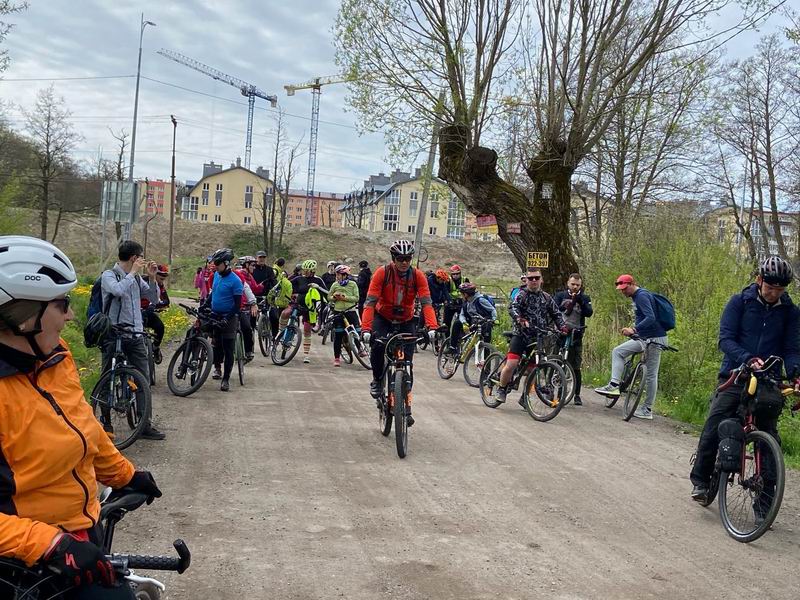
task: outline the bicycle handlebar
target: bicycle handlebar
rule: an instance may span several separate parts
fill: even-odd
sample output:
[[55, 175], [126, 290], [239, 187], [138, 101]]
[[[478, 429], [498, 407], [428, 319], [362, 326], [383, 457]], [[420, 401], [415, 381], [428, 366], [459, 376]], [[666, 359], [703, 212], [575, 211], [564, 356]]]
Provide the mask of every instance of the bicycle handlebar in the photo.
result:
[[109, 560], [115, 569], [126, 570], [129, 568], [134, 569], [174, 571], [180, 574], [187, 570], [191, 562], [191, 553], [183, 540], [179, 539], [173, 542], [173, 545], [178, 554], [178, 557], [170, 556], [155, 556], [128, 554], [119, 554], [115, 553], [109, 556]]

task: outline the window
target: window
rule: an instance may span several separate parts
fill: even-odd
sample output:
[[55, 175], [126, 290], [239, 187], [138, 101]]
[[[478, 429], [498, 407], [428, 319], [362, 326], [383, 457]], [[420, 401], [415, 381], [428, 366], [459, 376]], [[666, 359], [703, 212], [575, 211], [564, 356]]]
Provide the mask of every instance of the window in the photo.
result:
[[418, 205], [418, 192], [414, 191], [410, 193], [409, 214], [410, 217], [417, 217]]
[[208, 216], [207, 214], [203, 214], [199, 216], [201, 217], [200, 219], [201, 221], [206, 222], [208, 221]]
[[430, 227], [429, 230], [429, 234], [432, 235], [436, 235], [437, 233], [437, 227]]
[[439, 196], [437, 192], [431, 192], [430, 203], [430, 212], [429, 214], [431, 218], [438, 218], [439, 208]]
[[203, 190], [202, 193], [202, 206], [208, 206], [209, 204], [209, 193], [207, 190]]
[[214, 222], [221, 222], [221, 216], [219, 215], [214, 215]]
[[222, 197], [221, 192], [216, 192], [215, 205], [217, 207], [221, 207], [222, 205]]
[[208, 182], [204, 183], [202, 188], [204, 191], [208, 191], [210, 188], [210, 186]]
[[248, 216], [245, 216], [244, 219], [244, 224], [251, 224], [252, 222], [252, 217]]
[[465, 221], [466, 209], [462, 202], [454, 195], [452, 195], [448, 204], [447, 223], [447, 232], [446, 237], [453, 239], [463, 239], [465, 235]]
[[199, 199], [196, 195], [191, 197], [184, 197], [182, 203], [182, 218], [189, 220], [197, 220]]
[[398, 231], [399, 212], [401, 196], [401, 191], [395, 187], [385, 199], [384, 204], [383, 227], [383, 231]]
[[408, 225], [407, 230], [408, 233], [416, 233], [416, 225]]
[[223, 184], [219, 183], [217, 184], [216, 185], [216, 191], [221, 192], [223, 189]]

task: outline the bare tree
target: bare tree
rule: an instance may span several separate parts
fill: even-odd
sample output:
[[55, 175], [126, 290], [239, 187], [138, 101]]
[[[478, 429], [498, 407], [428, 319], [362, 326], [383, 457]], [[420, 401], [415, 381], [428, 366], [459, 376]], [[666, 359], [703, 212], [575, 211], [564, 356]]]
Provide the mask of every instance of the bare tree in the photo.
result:
[[26, 117], [26, 127], [34, 148], [41, 224], [40, 237], [47, 240], [48, 226], [48, 212], [51, 207], [51, 189], [54, 182], [59, 176], [65, 174], [70, 152], [80, 137], [73, 129], [69, 120], [71, 113], [64, 106], [64, 98], [56, 96], [53, 85], [38, 92], [36, 102], [32, 111], [23, 110]]
[[[276, 137], [274, 151], [273, 174], [274, 179], [272, 196], [269, 203], [269, 237], [267, 240], [267, 208], [262, 205], [262, 223], [264, 240], [267, 254], [271, 253], [274, 246], [275, 220], [279, 191], [278, 165], [280, 157], [283, 151], [282, 147], [284, 140], [284, 110], [280, 105], [277, 112], [274, 116], [276, 128]], [[282, 241], [283, 221], [282, 215], [281, 228], [281, 239]]]
[[284, 164], [281, 169], [281, 174], [280, 178], [282, 186], [280, 193], [280, 214], [279, 245], [283, 246], [283, 238], [286, 222], [287, 211], [289, 202], [289, 194], [292, 181], [296, 174], [295, 167], [295, 161], [303, 154], [299, 151], [302, 140], [291, 148]]
[[[27, 2], [17, 2], [10, 0], [0, 0], [0, 44], [2, 44], [14, 26], [13, 24], [2, 19], [2, 17], [20, 12], [28, 8]], [[7, 68], [10, 61], [7, 50], [0, 48], [0, 74]]]

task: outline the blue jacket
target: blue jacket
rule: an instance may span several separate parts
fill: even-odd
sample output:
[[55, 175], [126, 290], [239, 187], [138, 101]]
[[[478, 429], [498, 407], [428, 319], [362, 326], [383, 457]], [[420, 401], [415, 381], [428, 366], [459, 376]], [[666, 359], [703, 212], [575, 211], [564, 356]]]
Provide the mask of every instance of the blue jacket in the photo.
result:
[[238, 314], [240, 309], [241, 297], [243, 293], [243, 285], [242, 281], [238, 275], [232, 271], [229, 270], [223, 274], [215, 273], [214, 276], [211, 297], [211, 307], [213, 312], [224, 315]]
[[782, 295], [778, 304], [770, 306], [760, 299], [757, 284], [753, 283], [730, 299], [723, 312], [720, 323], [719, 346], [724, 355], [720, 371], [720, 376], [727, 376], [729, 372], [754, 357], [765, 359], [772, 354], [784, 358], [785, 372], [790, 378], [800, 375], [800, 310], [792, 301], [786, 292]]
[[638, 336], [647, 339], [667, 336], [666, 332], [656, 318], [655, 300], [651, 292], [643, 288], [639, 288], [632, 296], [635, 310], [635, 321], [634, 328]]

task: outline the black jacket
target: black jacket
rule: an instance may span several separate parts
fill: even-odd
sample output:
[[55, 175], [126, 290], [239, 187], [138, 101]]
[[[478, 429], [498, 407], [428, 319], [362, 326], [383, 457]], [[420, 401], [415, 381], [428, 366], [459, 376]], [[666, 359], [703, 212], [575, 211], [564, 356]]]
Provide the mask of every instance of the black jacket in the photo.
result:
[[[575, 302], [580, 305], [581, 315], [579, 326], [585, 327], [585, 319], [592, 316], [593, 310], [590, 297], [581, 289], [573, 302], [568, 290], [563, 290], [556, 292], [554, 299], [560, 311], [564, 314], [565, 318], [572, 314]], [[575, 342], [581, 340], [584, 332], [575, 333], [574, 338]]]
[[369, 267], [365, 267], [359, 271], [357, 279], [357, 284], [359, 291], [359, 302], [363, 303], [367, 295], [367, 293], [372, 276], [372, 272]]

